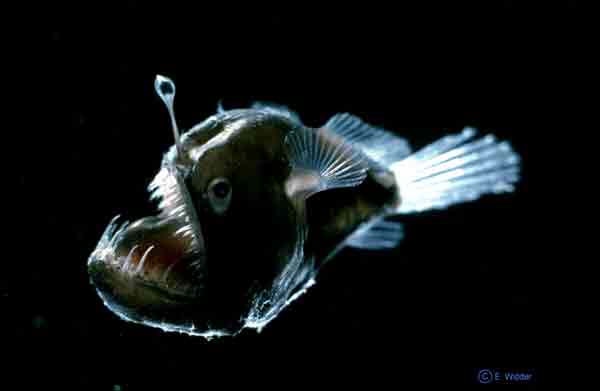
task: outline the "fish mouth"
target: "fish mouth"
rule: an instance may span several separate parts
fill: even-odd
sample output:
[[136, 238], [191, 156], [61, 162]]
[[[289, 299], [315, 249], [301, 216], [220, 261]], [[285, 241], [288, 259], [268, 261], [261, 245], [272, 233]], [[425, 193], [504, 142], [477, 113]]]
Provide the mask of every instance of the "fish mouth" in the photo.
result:
[[[88, 263], [92, 277], [100, 273], [104, 278], [112, 281], [116, 284], [138, 284], [150, 288], [163, 291], [167, 295], [180, 298], [193, 299], [201, 294], [200, 289], [203, 279], [203, 267], [205, 255], [201, 248], [195, 247], [190, 240], [177, 234], [179, 222], [175, 220], [163, 220], [158, 217], [145, 217], [131, 224], [127, 222], [117, 224], [118, 216], [110, 222], [97, 247], [90, 257]], [[93, 277], [94, 284], [98, 280]]]
[[163, 164], [163, 168], [149, 186], [151, 198], [159, 200], [159, 215], [142, 218], [130, 224], [128, 222], [118, 223], [119, 216], [115, 217], [108, 225], [97, 246], [88, 259], [88, 270], [90, 278], [107, 307], [120, 316], [129, 320], [140, 321], [172, 318], [170, 322], [179, 323], [178, 316], [183, 322], [187, 307], [196, 306], [203, 301], [205, 286], [206, 260], [206, 250], [198, 219], [181, 175], [173, 165]]

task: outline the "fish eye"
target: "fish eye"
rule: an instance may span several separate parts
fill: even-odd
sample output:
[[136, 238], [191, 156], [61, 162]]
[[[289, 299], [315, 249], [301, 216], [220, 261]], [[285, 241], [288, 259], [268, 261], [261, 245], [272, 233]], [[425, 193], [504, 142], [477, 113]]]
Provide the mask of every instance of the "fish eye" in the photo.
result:
[[227, 209], [231, 201], [232, 190], [230, 182], [225, 178], [215, 178], [209, 183], [208, 188], [208, 198], [212, 208], [216, 214], [223, 214]]

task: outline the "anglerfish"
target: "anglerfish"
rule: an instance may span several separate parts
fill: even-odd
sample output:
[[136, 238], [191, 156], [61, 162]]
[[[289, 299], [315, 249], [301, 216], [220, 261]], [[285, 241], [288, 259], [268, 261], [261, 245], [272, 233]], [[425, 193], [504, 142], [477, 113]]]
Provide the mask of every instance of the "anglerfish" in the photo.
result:
[[107, 308], [123, 319], [167, 330], [208, 337], [238, 334], [244, 327], [260, 330], [313, 284], [321, 267], [345, 246], [374, 250], [395, 248], [403, 238], [403, 228], [396, 216], [446, 208], [456, 204], [476, 200], [485, 195], [512, 192], [519, 179], [520, 158], [508, 142], [501, 142], [492, 135], [477, 138], [475, 129], [468, 127], [456, 134], [447, 135], [415, 152], [405, 139], [383, 128], [371, 125], [351, 113], [334, 114], [324, 125], [315, 128], [305, 125], [297, 114], [284, 106], [256, 102], [246, 109], [219, 110], [207, 119], [184, 132], [179, 131], [173, 108], [175, 86], [171, 79], [158, 75], [155, 82], [156, 92], [165, 104], [170, 117], [175, 142], [164, 155], [159, 171], [149, 185], [150, 198], [158, 203], [158, 214], [130, 223], [112, 220], [88, 260], [89, 277]]

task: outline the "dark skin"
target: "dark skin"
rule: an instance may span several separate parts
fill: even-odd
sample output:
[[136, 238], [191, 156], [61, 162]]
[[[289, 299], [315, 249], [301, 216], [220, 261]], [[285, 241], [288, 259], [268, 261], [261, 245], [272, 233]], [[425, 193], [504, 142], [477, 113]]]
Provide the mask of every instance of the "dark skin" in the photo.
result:
[[[268, 287], [294, 249], [297, 217], [292, 205], [281, 189], [281, 184], [289, 174], [290, 168], [283, 156], [281, 142], [269, 142], [282, 139], [283, 131], [280, 123], [268, 123], [257, 118], [254, 123], [247, 126], [223, 145], [209, 149], [194, 165], [192, 173], [186, 182], [197, 211], [209, 252], [207, 266], [209, 294], [217, 299], [212, 302], [219, 303], [216, 311], [223, 312], [222, 317], [228, 317], [241, 312], [249, 301], [247, 295], [251, 293], [251, 289], [263, 289]], [[206, 195], [208, 185], [214, 178], [227, 178], [231, 185], [232, 199], [227, 211], [221, 215], [213, 211]], [[229, 123], [225, 121], [216, 124], [215, 128], [221, 130]], [[203, 130], [198, 133], [198, 139], [204, 139]], [[201, 140], [195, 145], [203, 145]], [[212, 133], [215, 129], [206, 129]]]
[[[236, 110], [214, 116], [187, 132], [181, 143], [182, 154], [177, 156], [176, 164], [184, 175], [184, 180], [199, 221], [207, 252], [202, 295], [196, 299], [191, 298], [174, 305], [171, 300], [148, 299], [158, 293], [150, 290], [126, 301], [120, 292], [130, 292], [126, 281], [119, 283], [116, 272], [109, 275], [99, 265], [92, 265], [96, 276], [94, 283], [131, 317], [161, 319], [181, 327], [191, 322], [200, 327], [212, 327], [235, 332], [242, 326], [240, 315], [248, 312], [251, 296], [270, 287], [291, 258], [298, 241], [298, 226], [305, 223], [308, 227], [308, 235], [304, 244], [305, 255], [314, 257], [318, 265], [361, 223], [379, 214], [387, 207], [397, 202], [395, 188], [386, 170], [370, 168], [366, 178], [358, 187], [331, 189], [317, 193], [306, 199], [291, 199], [285, 188], [285, 183], [293, 174], [284, 143], [287, 134], [302, 125], [287, 117], [256, 110]], [[147, 246], [146, 239], [160, 235], [154, 224], [125, 232], [119, 251], [123, 256], [134, 243]], [[231, 190], [231, 200], [223, 212], [216, 210], [208, 194], [211, 182], [219, 178], [225, 178]], [[186, 283], [194, 282], [182, 266], [174, 278]], [[344, 142], [324, 131], [322, 142], [331, 143]], [[211, 145], [216, 135], [226, 135], [221, 142]], [[165, 228], [165, 235], [172, 231]], [[158, 261], [167, 262], [164, 257]]]
[[[213, 255], [218, 251], [219, 255], [209, 262], [208, 268], [213, 277], [211, 281], [221, 300], [227, 297], [241, 305], [247, 302], [245, 294], [254, 283], [267, 287], [281, 270], [293, 250], [295, 227], [301, 220], [296, 209], [283, 191], [282, 185], [292, 171], [284, 150], [284, 138], [296, 125], [288, 120], [271, 116], [262, 117], [250, 111], [239, 115], [250, 119], [248, 124], [224, 145], [209, 150], [195, 165], [195, 169], [188, 183], [193, 198], [198, 200], [197, 208], [206, 238]], [[381, 178], [385, 174], [372, 170], [362, 184], [355, 188], [343, 188], [324, 191], [311, 196], [306, 202], [307, 221], [309, 228], [305, 248], [306, 254], [315, 255], [318, 264], [346, 237], [361, 223], [381, 212], [386, 205], [395, 201], [395, 190]], [[211, 179], [216, 177], [227, 177], [231, 182], [234, 194], [231, 206], [226, 215], [218, 216], [211, 212], [202, 193]], [[209, 136], [223, 130], [230, 121], [223, 120], [197, 133], [198, 137], [190, 138], [190, 144], [202, 145]], [[341, 142], [332, 138], [327, 142]]]
[[[281, 185], [289, 175], [291, 170], [283, 148], [283, 139], [296, 125], [280, 118], [271, 117], [263, 119], [255, 119], [253, 125], [248, 127], [219, 151], [211, 150], [203, 161], [196, 163], [197, 169], [190, 187], [197, 195], [206, 186], [209, 179], [218, 175], [238, 178], [233, 188], [243, 188], [244, 205], [236, 211], [232, 210], [231, 215], [236, 215], [235, 219], [223, 224], [229, 226], [247, 226], [244, 221], [251, 221], [248, 231], [256, 231], [254, 222], [260, 221], [260, 226], [268, 225], [267, 218], [272, 219], [277, 226], [291, 224], [293, 220], [287, 215], [291, 213], [289, 202], [280, 195], [269, 196], [268, 193], [281, 193]], [[343, 239], [355, 230], [358, 225], [382, 211], [386, 205], [391, 205], [397, 202], [395, 188], [385, 171], [371, 169], [363, 183], [355, 188], [332, 189], [315, 194], [306, 201], [307, 220], [309, 227], [309, 232], [306, 247], [307, 253], [316, 255], [317, 260], [325, 258]], [[224, 128], [229, 121], [226, 120], [202, 130], [187, 145], [201, 145]], [[253, 112], [249, 110], [244, 114], [240, 113], [240, 117], [251, 117]], [[328, 142], [340, 142], [333, 137]], [[212, 167], [219, 167], [217, 172], [211, 171]], [[264, 240], [262, 236], [254, 239], [260, 241]], [[250, 233], [241, 236], [250, 238]], [[267, 199], [275, 204], [268, 205]]]
[[[367, 176], [364, 182], [356, 188], [342, 188], [318, 193], [307, 200], [308, 221], [310, 229], [306, 247], [310, 252], [315, 254], [318, 261], [323, 261], [336, 246], [349, 235], [362, 223], [382, 212], [386, 205], [391, 205], [395, 198], [393, 189], [385, 188], [371, 175]], [[330, 207], [335, 204], [335, 208]]]

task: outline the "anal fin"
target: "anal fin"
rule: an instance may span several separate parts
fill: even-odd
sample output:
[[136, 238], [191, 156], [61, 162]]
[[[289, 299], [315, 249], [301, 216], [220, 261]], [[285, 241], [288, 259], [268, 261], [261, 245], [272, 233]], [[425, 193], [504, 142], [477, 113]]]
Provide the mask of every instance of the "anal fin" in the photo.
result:
[[366, 222], [359, 226], [357, 230], [352, 233], [346, 240], [344, 244], [352, 247], [371, 250], [390, 249], [396, 247], [404, 237], [402, 224], [398, 222], [387, 220], [384, 218], [378, 218]]

